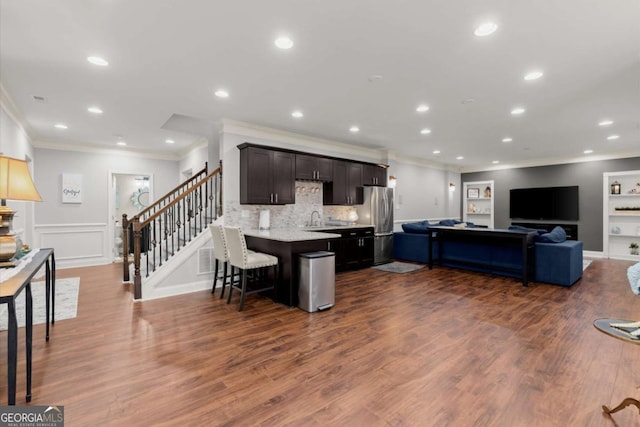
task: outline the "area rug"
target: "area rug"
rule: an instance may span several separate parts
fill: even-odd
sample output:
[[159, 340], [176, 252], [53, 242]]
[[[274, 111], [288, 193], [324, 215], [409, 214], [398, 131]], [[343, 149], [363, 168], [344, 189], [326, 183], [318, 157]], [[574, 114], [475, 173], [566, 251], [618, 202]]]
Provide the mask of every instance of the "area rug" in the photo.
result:
[[583, 258], [583, 271], [587, 269], [587, 268], [592, 262], [592, 260], [584, 260]]
[[[76, 317], [77, 313], [78, 295], [80, 278], [74, 278], [56, 279], [56, 285], [55, 308], [55, 320], [57, 321]], [[45, 323], [46, 318], [45, 297], [45, 281], [38, 281], [31, 284], [32, 290], [33, 312], [33, 325]], [[16, 300], [16, 315], [19, 328], [25, 325], [25, 291], [23, 290], [18, 296]], [[0, 330], [7, 330], [8, 320], [7, 303], [0, 305]]]
[[397, 262], [393, 262], [391, 263], [385, 264], [373, 267], [372, 268], [383, 271], [397, 273], [405, 273], [413, 271], [424, 268], [424, 265], [418, 265], [409, 263]]

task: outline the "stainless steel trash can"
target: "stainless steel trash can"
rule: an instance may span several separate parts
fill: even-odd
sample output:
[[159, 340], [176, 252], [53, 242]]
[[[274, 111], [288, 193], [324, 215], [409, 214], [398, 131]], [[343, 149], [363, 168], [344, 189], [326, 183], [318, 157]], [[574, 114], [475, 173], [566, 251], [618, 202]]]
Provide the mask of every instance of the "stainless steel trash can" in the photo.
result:
[[335, 253], [326, 251], [318, 251], [316, 252], [303, 253], [299, 255], [299, 275], [298, 279], [299, 287], [298, 291], [299, 303], [299, 308], [308, 312], [312, 312], [329, 309], [335, 304]]

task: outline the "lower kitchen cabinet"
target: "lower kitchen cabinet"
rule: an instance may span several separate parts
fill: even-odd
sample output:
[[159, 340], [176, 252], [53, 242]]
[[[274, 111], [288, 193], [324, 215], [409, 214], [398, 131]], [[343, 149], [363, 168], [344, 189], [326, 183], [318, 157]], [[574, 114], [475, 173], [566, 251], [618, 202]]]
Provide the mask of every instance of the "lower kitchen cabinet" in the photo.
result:
[[342, 229], [327, 230], [329, 233], [341, 233], [341, 238], [329, 241], [329, 250], [335, 253], [335, 266], [337, 272], [342, 271], [365, 268], [372, 266], [374, 259], [374, 242], [373, 227], [368, 227], [364, 228]]

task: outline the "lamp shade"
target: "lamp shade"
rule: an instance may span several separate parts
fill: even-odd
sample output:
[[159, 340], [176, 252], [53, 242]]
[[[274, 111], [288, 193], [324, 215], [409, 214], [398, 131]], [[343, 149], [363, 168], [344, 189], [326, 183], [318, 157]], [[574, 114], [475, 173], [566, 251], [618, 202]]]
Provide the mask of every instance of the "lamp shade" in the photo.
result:
[[6, 200], [39, 201], [43, 201], [34, 185], [26, 161], [3, 156], [0, 156], [0, 199]]

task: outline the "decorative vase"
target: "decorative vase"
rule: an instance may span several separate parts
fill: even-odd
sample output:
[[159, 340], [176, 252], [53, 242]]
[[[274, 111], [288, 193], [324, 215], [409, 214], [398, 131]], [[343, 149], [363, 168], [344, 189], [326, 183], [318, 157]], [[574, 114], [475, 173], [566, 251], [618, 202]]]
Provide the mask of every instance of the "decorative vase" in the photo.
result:
[[639, 249], [637, 248], [631, 248], [630, 251], [631, 255], [639, 255]]

